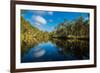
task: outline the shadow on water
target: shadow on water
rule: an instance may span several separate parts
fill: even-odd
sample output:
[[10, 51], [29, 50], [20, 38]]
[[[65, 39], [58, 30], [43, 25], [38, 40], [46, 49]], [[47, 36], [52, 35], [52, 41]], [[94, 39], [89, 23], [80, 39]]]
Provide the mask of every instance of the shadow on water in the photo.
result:
[[57, 61], [72, 60], [84, 60], [89, 59], [89, 42], [88, 40], [84, 40], [70, 39], [65, 39], [51, 38], [53, 39], [42, 41], [44, 40], [39, 41], [38, 39], [37, 42], [33, 40], [34, 41], [30, 44], [26, 44], [28, 43], [23, 42], [21, 48], [21, 61], [22, 63], [27, 62], [38, 62], [53, 61]]
[[80, 60], [83, 59], [89, 59], [89, 41], [87, 40], [84, 41], [84, 40], [71, 39], [67, 40], [69, 39], [65, 40], [67, 39], [52, 39], [52, 43], [55, 44], [56, 44], [57, 48], [58, 47], [60, 55], [61, 54], [68, 55], [68, 54], [74, 57], [73, 59], [76, 58]]

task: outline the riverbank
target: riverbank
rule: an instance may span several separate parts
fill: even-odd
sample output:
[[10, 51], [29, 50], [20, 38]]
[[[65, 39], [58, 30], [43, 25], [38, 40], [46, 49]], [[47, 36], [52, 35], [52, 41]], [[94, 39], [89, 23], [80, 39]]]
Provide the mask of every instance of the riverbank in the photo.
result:
[[87, 36], [76, 36], [70, 35], [68, 36], [52, 36], [52, 38], [56, 38], [67, 39], [75, 39], [84, 40], [88, 40], [90, 38]]

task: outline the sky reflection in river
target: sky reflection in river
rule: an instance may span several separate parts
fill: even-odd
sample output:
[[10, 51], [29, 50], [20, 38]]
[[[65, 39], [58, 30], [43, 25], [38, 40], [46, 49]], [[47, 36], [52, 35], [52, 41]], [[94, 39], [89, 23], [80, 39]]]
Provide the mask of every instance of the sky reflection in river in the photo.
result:
[[35, 46], [34, 46], [28, 50], [26, 51], [28, 52], [23, 53], [21, 57], [21, 61], [22, 63], [31, 62], [42, 62], [53, 61], [57, 61], [72, 60], [82, 60], [89, 59], [89, 45], [88, 41], [70, 41], [60, 40], [54, 39], [54, 40], [46, 42], [42, 42], [38, 44]]

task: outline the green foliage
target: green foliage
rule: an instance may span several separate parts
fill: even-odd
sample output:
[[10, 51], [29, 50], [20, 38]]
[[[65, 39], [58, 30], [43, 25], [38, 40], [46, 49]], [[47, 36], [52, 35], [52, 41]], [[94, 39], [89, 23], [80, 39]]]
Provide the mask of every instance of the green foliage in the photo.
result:
[[[69, 37], [69, 38], [72, 37], [72, 38], [74, 37], [77, 38], [77, 37], [87, 37], [87, 38], [89, 37], [89, 20], [84, 20], [83, 17], [80, 17], [75, 20], [75, 21], [65, 21], [62, 23], [59, 24], [57, 27], [55, 28], [56, 30], [52, 32], [52, 35], [53, 37], [59, 37], [60, 36], [60, 37]], [[73, 36], [73, 37], [72, 36]]]

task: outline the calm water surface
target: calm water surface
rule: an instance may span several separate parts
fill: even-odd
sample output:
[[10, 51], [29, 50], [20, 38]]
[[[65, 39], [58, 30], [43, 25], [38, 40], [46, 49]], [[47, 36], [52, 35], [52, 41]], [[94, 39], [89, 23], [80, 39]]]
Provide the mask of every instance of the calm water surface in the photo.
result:
[[31, 62], [40, 62], [55, 61], [62, 61], [67, 60], [65, 61], [70, 60], [84, 60], [89, 59], [89, 42], [85, 40], [86, 41], [80, 40], [62, 40], [54, 39], [51, 41], [44, 42], [40, 42], [36, 45], [31, 47], [32, 48], [27, 48], [27, 50], [25, 49], [23, 50], [26, 50], [24, 53], [22, 48], [21, 53], [22, 53], [21, 56], [21, 61], [22, 63]]

